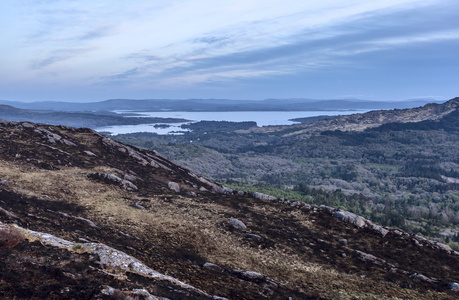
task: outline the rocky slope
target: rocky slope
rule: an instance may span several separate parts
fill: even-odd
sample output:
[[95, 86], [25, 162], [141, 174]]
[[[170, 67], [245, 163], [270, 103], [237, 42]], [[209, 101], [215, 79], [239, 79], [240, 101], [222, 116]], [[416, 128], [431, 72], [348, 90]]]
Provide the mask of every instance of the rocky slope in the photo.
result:
[[459, 108], [459, 98], [454, 98], [442, 104], [433, 103], [427, 104], [421, 107], [405, 109], [381, 110], [371, 111], [367, 113], [333, 117], [311, 123], [286, 126], [279, 126], [255, 127], [249, 130], [243, 131], [239, 131], [239, 133], [261, 133], [280, 132], [287, 136], [296, 136], [306, 138], [324, 131], [331, 131], [335, 130], [348, 131], [362, 131], [368, 128], [373, 128], [384, 124], [397, 122], [402, 123], [426, 121], [427, 120], [437, 120]]
[[303, 299], [403, 298], [408, 299], [456, 299], [459, 279], [459, 255], [447, 246], [404, 233], [394, 228], [383, 228], [355, 215], [330, 208], [277, 199], [261, 194], [252, 195], [228, 189], [203, 178], [153, 152], [115, 142], [89, 129], [38, 125], [30, 123], [0, 122], [0, 297], [6, 299], [128, 299], [133, 296], [142, 299]]

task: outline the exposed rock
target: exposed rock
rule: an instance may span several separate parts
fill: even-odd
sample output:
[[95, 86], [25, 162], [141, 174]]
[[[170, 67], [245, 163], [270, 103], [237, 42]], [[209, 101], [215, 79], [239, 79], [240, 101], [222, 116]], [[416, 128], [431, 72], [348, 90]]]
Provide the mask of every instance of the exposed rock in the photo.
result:
[[347, 246], [348, 244], [348, 240], [346, 239], [340, 239], [339, 242], [344, 245]]
[[332, 215], [337, 218], [343, 221], [344, 222], [353, 224], [358, 227], [361, 228], [365, 227], [366, 223], [365, 224], [365, 219], [362, 217], [346, 211], [335, 211]]
[[333, 213], [338, 209], [328, 206], [324, 205], [320, 205], [319, 208], [320, 211], [324, 211], [332, 214]]
[[21, 125], [25, 128], [35, 128], [35, 125], [31, 123], [25, 122], [21, 123]]
[[205, 264], [204, 262], [203, 268], [218, 272], [223, 272], [224, 270], [223, 268], [218, 265], [214, 264], [215, 263], [206, 262]]
[[247, 227], [243, 222], [237, 219], [233, 218], [231, 218], [229, 222], [229, 224], [233, 227], [237, 229], [246, 229]]
[[398, 236], [402, 236], [405, 234], [403, 232], [397, 229], [393, 230], [392, 229], [392, 233], [393, 233]]
[[233, 193], [233, 189], [219, 185], [214, 183], [210, 183], [211, 187], [212, 185], [212, 190], [214, 193], [225, 194], [229, 194]]
[[258, 241], [262, 241], [263, 239], [262, 237], [256, 234], [244, 233], [241, 234], [241, 235], [249, 239], [255, 240]]
[[115, 293], [115, 289], [113, 287], [109, 286], [107, 286], [107, 287], [101, 290], [101, 293], [105, 295], [111, 296]]
[[372, 223], [370, 226], [370, 228], [378, 232], [384, 237], [389, 233], [389, 230], [388, 230], [384, 228], [380, 225], [377, 225]]
[[138, 187], [131, 182], [127, 180], [122, 179], [120, 183], [120, 187], [124, 189], [133, 191], [138, 190]]
[[62, 139], [59, 141], [69, 146], [76, 146], [74, 147], [78, 146], [74, 143], [68, 140], [63, 138], [64, 139]]
[[308, 211], [312, 209], [312, 206], [309, 204], [305, 204], [300, 208], [303, 210], [308, 210]]
[[131, 294], [141, 296], [146, 300], [158, 300], [160, 299], [150, 294], [147, 290], [143, 289], [136, 289], [132, 291]]
[[127, 180], [121, 178], [113, 174], [107, 174], [94, 172], [89, 174], [88, 173], [88, 177], [94, 179], [101, 180], [107, 183], [117, 184], [118, 185], [122, 188], [128, 190], [137, 190], [138, 188], [131, 182]]
[[233, 193], [233, 189], [223, 186], [223, 191], [221, 192], [225, 194], [229, 194]]
[[1, 180], [0, 183], [1, 186], [4, 186], [9, 187], [9, 182], [6, 180]]
[[257, 192], [254, 192], [253, 195], [256, 198], [263, 200], [267, 200], [272, 201], [277, 200], [277, 198], [272, 196]]
[[135, 204], [133, 205], [130, 206], [136, 209], [143, 210], [145, 210], [145, 207], [142, 206], [137, 204]]
[[298, 207], [300, 204], [300, 202], [298, 201], [293, 201], [295, 202], [291, 202], [290, 205], [290, 206], [294, 207]]
[[228, 298], [221, 297], [217, 296], [213, 295], [215, 296], [212, 296], [212, 299], [215, 300], [228, 300]]
[[[148, 153], [142, 153], [140, 149], [139, 149], [134, 146], [128, 146], [123, 144], [119, 142], [114, 141], [106, 137], [102, 137], [102, 141], [107, 147], [120, 152], [128, 155], [132, 158], [136, 160], [140, 165], [145, 166], [151, 166], [155, 168], [161, 168], [168, 171], [172, 171], [172, 169], [160, 161], [166, 162], [166, 160], [156, 153], [155, 155]], [[173, 166], [190, 172], [190, 171], [171, 162], [167, 162]]]
[[39, 127], [34, 130], [34, 131], [41, 134], [43, 138], [47, 140], [49, 143], [53, 144], [62, 139], [63, 138], [59, 135], [51, 132], [51, 131], [41, 127]]
[[392, 268], [396, 267], [395, 266], [391, 264], [386, 262], [385, 260], [370, 254], [357, 250], [353, 250], [354, 252], [358, 254], [360, 258], [364, 261], [368, 261], [380, 266], [386, 266]]
[[62, 212], [58, 212], [58, 214], [65, 216], [65, 217], [74, 219], [82, 221], [91, 227], [96, 228], [98, 227], [94, 222], [85, 218], [72, 216], [67, 214], [67, 213]]
[[174, 182], [169, 182], [168, 185], [169, 189], [170, 189], [178, 193], [180, 192], [180, 185], [178, 183]]
[[96, 157], [97, 155], [90, 151], [83, 151], [85, 154], [91, 157]]
[[90, 243], [78, 244], [62, 239], [50, 234], [30, 230], [22, 228], [16, 225], [12, 225], [24, 234], [25, 238], [31, 241], [39, 240], [41, 243], [64, 249], [71, 251], [88, 252], [97, 255], [99, 261], [102, 266], [110, 271], [115, 272], [123, 271], [124, 272], [132, 272], [157, 280], [162, 280], [167, 281], [176, 286], [187, 291], [206, 297], [210, 298], [210, 295], [190, 285], [184, 283], [172, 277], [160, 273], [150, 268], [137, 259], [123, 252], [110, 247], [104, 244], [98, 243]]
[[265, 276], [264, 275], [257, 272], [251, 271], [245, 271], [241, 273], [242, 278], [248, 280], [261, 280], [265, 278]]
[[123, 178], [126, 180], [133, 182], [140, 180], [140, 178], [136, 176], [128, 174], [125, 174]]
[[19, 219], [16, 215], [6, 210], [1, 207], [0, 208], [0, 213], [4, 215], [10, 219]]
[[458, 292], [459, 292], [459, 284], [455, 282], [451, 283], [449, 283], [448, 286], [451, 290]]
[[448, 253], [452, 253], [453, 251], [453, 249], [449, 246], [442, 243], [436, 242], [434, 242], [434, 245], [438, 247], [439, 249]]
[[424, 275], [415, 273], [415, 274], [412, 275], [413, 278], [423, 281], [431, 283], [435, 283], [437, 280], [432, 279]]

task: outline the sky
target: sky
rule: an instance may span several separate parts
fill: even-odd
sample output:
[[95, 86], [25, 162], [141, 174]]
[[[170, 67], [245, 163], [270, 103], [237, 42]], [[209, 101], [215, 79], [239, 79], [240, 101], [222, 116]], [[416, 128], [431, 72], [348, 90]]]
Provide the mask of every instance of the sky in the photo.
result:
[[188, 99], [192, 98], [247, 99], [287, 98], [397, 100], [420, 98], [449, 99], [459, 95], [459, 0], [386, 0], [382, 1], [352, 0], [154, 0], [0, 0], [0, 99], [16, 101], [79, 101], [84, 102], [123, 98], [134, 99]]

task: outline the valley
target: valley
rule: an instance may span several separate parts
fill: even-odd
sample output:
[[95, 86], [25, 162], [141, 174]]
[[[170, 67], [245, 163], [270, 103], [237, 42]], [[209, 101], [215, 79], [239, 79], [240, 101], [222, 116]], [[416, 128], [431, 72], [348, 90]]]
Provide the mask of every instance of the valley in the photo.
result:
[[[457, 249], [459, 240], [456, 229], [459, 222], [459, 187], [455, 178], [459, 178], [459, 154], [457, 144], [459, 133], [458, 98], [439, 105], [435, 104], [408, 110], [371, 112], [366, 114], [331, 118], [311, 123], [287, 126], [257, 127], [242, 123], [204, 122], [189, 125], [192, 131], [180, 136], [172, 136], [141, 133], [119, 135], [114, 138], [124, 142], [155, 150], [203, 175], [235, 188], [269, 193], [275, 196], [347, 209], [385, 225], [394, 226], [446, 242]], [[386, 124], [376, 127], [379, 120], [386, 120]], [[446, 228], [453, 229], [448, 236], [444, 234]]]

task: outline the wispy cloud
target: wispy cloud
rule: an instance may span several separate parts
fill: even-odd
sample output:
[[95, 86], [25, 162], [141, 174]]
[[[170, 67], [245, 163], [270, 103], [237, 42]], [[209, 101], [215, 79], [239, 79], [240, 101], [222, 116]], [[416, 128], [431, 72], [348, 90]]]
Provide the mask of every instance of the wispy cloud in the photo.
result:
[[[365, 53], [390, 49], [402, 46], [433, 42], [458, 38], [458, 32], [450, 29], [451, 22], [439, 22], [425, 26], [426, 7], [419, 7], [408, 12], [404, 10], [397, 11], [392, 8], [362, 13], [340, 21], [327, 23], [318, 27], [302, 27], [287, 34], [283, 33], [280, 40], [274, 35], [270, 37], [261, 37], [259, 42], [251, 30], [263, 28], [264, 24], [245, 24], [240, 28], [225, 29], [166, 47], [170, 51], [170, 55], [156, 55], [151, 52], [133, 53], [126, 57], [135, 60], [143, 59], [142, 70], [122, 73], [124, 78], [130, 77], [144, 80], [148, 83], [152, 80], [163, 83], [176, 83], [182, 85], [216, 81], [261, 76], [270, 76], [284, 74], [292, 74], [309, 70], [345, 64], [347, 59]], [[431, 19], [450, 19], [455, 13], [449, 9], [438, 8], [429, 13]], [[281, 22], [277, 20], [267, 20], [268, 23]], [[407, 13], [415, 17], [406, 18]]]
[[31, 62], [30, 67], [33, 69], [42, 69], [56, 63], [66, 61], [91, 51], [95, 49], [94, 47], [78, 47], [74, 48], [69, 48], [56, 50], [49, 54], [45, 57], [41, 59], [37, 59]]
[[101, 27], [94, 29], [89, 30], [88, 32], [84, 33], [81, 35], [76, 37], [76, 39], [81, 41], [88, 40], [97, 39], [111, 35], [114, 33], [114, 27], [110, 26], [101, 26]]

